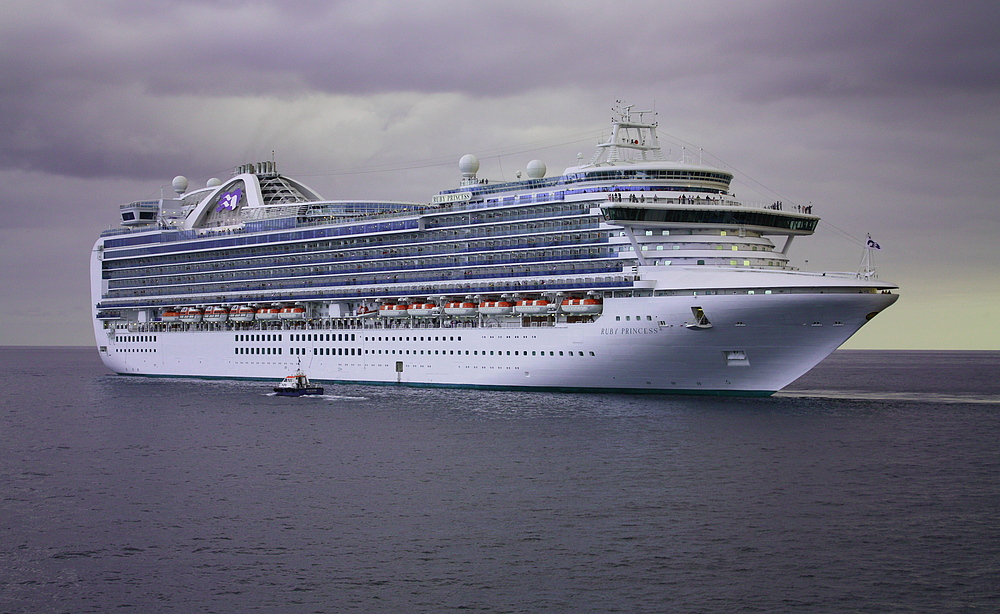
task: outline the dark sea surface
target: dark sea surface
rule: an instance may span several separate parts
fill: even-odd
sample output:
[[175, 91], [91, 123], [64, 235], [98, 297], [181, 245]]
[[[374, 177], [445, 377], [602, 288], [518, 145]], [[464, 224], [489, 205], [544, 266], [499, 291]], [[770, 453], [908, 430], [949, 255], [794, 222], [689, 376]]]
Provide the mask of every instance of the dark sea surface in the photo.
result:
[[0, 422], [0, 613], [159, 612], [566, 612], [1000, 612], [1000, 352], [837, 352], [788, 390], [770, 398], [596, 395], [328, 385], [324, 398], [270, 397], [266, 383], [114, 376], [104, 369], [93, 349], [0, 348], [3, 399]]

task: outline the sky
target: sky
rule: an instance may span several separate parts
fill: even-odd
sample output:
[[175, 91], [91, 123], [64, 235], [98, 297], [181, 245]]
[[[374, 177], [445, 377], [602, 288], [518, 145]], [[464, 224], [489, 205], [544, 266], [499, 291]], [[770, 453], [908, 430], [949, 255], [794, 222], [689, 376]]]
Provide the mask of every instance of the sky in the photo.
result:
[[184, 174], [195, 189], [212, 177], [227, 178], [237, 164], [274, 159], [279, 169], [329, 198], [373, 198], [428, 202], [432, 194], [459, 184], [458, 158], [470, 152], [481, 158], [480, 177], [509, 181], [533, 159], [545, 161], [550, 176], [590, 155], [606, 133], [616, 99], [655, 111], [664, 152], [675, 159], [685, 153], [735, 173], [734, 191], [740, 199], [810, 205], [823, 220], [814, 236], [796, 239], [791, 249], [794, 266], [810, 270], [857, 271], [867, 233], [883, 247], [875, 255], [879, 278], [899, 285], [901, 298], [844, 346], [856, 349], [1000, 349], [1000, 36], [1000, 2], [990, 1], [887, 0], [605, 1], [262, 0], [80, 1], [4, 0], [0, 10], [0, 345], [92, 345], [88, 258], [100, 231], [116, 225], [118, 204], [170, 194], [172, 177]]

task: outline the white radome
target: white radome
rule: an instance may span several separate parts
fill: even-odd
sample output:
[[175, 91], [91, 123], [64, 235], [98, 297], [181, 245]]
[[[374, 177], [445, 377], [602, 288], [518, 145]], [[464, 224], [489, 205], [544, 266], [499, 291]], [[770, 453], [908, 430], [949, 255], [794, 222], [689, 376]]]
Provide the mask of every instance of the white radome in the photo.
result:
[[185, 193], [188, 187], [189, 183], [187, 178], [182, 175], [177, 175], [172, 181], [172, 187], [177, 194], [181, 194]]
[[530, 179], [540, 179], [544, 177], [547, 170], [546, 165], [541, 161], [536, 159], [529, 162], [527, 166], [527, 174]]
[[480, 163], [477, 157], [471, 154], [466, 154], [459, 160], [459, 168], [463, 175], [464, 176], [475, 176], [480, 167]]

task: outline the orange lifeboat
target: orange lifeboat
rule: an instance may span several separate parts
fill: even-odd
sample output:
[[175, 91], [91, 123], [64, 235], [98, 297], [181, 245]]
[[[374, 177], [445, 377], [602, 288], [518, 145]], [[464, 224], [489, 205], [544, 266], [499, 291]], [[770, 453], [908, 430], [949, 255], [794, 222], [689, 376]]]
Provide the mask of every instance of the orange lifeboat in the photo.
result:
[[280, 309], [275, 307], [262, 307], [258, 309], [257, 308], [256, 317], [257, 320], [275, 320], [279, 318], [280, 313]]
[[561, 309], [564, 313], [573, 314], [597, 314], [602, 312], [603, 306], [600, 299], [590, 298], [567, 298], [562, 301], [561, 305]]
[[203, 310], [196, 307], [185, 307], [181, 309], [179, 318], [183, 322], [194, 323], [201, 322], [203, 317]]
[[242, 322], [251, 321], [254, 319], [255, 311], [252, 307], [245, 305], [240, 305], [231, 307], [229, 317], [231, 321], [237, 321]]
[[168, 308], [163, 311], [160, 319], [164, 322], [175, 322], [180, 320], [180, 312], [173, 308]]
[[383, 317], [389, 317], [393, 318], [406, 317], [409, 305], [404, 303], [399, 304], [388, 304], [382, 305], [379, 309], [379, 315]]
[[294, 306], [286, 306], [281, 308], [279, 312], [279, 318], [285, 320], [298, 320], [305, 319], [305, 308], [299, 304]]
[[540, 315], [549, 313], [550, 309], [550, 302], [544, 299], [525, 299], [517, 301], [517, 302], [514, 308], [517, 313], [527, 315]]
[[479, 304], [479, 312], [485, 315], [508, 315], [512, 313], [513, 309], [513, 304], [507, 301], [484, 301]]
[[229, 316], [229, 312], [224, 306], [212, 306], [207, 308], [204, 312], [203, 320], [207, 322], [225, 322]]
[[464, 317], [475, 316], [478, 312], [476, 304], [471, 302], [455, 302], [447, 302], [444, 308], [444, 312], [446, 315], [458, 317]]
[[374, 316], [378, 314], [378, 310], [369, 307], [364, 305], [362, 305], [357, 308], [356, 313], [357, 317], [369, 317]]
[[416, 303], [408, 305], [407, 314], [411, 316], [420, 317], [433, 317], [440, 314], [440, 309], [437, 305], [430, 303]]

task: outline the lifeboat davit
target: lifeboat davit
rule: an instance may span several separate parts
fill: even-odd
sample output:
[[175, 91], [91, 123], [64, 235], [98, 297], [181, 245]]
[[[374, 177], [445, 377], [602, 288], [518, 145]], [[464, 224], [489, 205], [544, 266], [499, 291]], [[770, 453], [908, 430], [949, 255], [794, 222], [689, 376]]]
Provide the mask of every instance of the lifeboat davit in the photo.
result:
[[451, 316], [464, 317], [475, 316], [478, 311], [475, 303], [469, 302], [448, 302], [444, 308], [444, 314]]
[[440, 309], [437, 305], [430, 303], [416, 303], [408, 305], [407, 314], [411, 316], [420, 317], [433, 317], [440, 314]]
[[305, 319], [305, 307], [298, 305], [293, 306], [288, 306], [280, 308], [279, 317], [280, 319], [289, 320], [298, 320]]
[[575, 314], [596, 314], [601, 313], [603, 308], [601, 300], [593, 298], [567, 298], [562, 301], [561, 308], [564, 313]]
[[211, 306], [204, 311], [203, 320], [207, 322], [225, 322], [229, 316], [229, 312], [224, 306]]
[[183, 322], [194, 323], [201, 322], [203, 317], [203, 310], [196, 307], [185, 307], [181, 309], [179, 319]]
[[231, 307], [229, 317], [231, 321], [237, 321], [242, 322], [251, 321], [254, 319], [255, 311], [252, 307], [245, 305], [240, 305]]
[[484, 301], [479, 304], [479, 312], [485, 315], [510, 315], [513, 311], [513, 304], [506, 301]]
[[180, 320], [180, 313], [177, 309], [169, 308], [163, 311], [160, 319], [164, 322], [175, 322]]
[[257, 320], [274, 320], [279, 318], [280, 312], [280, 308], [270, 307], [263, 307], [258, 309], [257, 308], [256, 317]]
[[550, 312], [550, 302], [544, 299], [525, 299], [517, 301], [517, 302], [514, 308], [517, 313], [527, 315], [535, 315], [546, 314]]
[[408, 304], [384, 304], [379, 309], [379, 315], [385, 317], [399, 318], [400, 317], [406, 317], [409, 306]]

